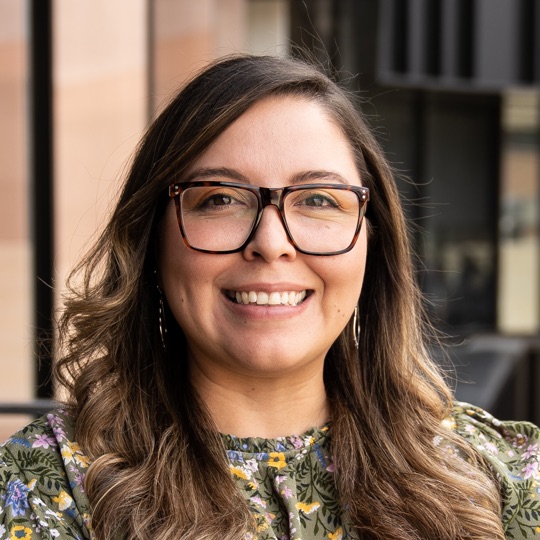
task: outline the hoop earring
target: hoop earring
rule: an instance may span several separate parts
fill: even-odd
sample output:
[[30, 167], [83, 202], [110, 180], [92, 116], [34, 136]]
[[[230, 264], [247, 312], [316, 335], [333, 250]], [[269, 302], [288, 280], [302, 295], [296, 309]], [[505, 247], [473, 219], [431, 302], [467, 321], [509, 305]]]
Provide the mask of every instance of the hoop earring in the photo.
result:
[[359, 339], [361, 331], [361, 326], [359, 318], [359, 309], [357, 304], [354, 309], [353, 318], [353, 329], [352, 327], [353, 332], [353, 336], [354, 344], [357, 351], [359, 348]]
[[168, 351], [167, 350], [166, 341], [167, 328], [166, 326], [165, 315], [164, 296], [158, 284], [156, 286], [159, 295], [158, 302], [158, 324], [161, 341], [164, 352]]

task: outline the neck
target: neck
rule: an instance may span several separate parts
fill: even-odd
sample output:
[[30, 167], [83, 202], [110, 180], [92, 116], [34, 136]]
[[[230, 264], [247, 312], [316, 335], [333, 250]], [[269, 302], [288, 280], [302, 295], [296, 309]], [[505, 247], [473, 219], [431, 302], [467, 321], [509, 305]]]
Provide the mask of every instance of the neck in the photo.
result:
[[328, 419], [328, 407], [321, 368], [316, 372], [301, 377], [257, 378], [234, 374], [226, 378], [213, 378], [204, 372], [196, 365], [192, 365], [191, 382], [208, 409], [220, 433], [243, 437], [252, 437], [273, 438], [304, 433], [309, 429], [322, 426]]

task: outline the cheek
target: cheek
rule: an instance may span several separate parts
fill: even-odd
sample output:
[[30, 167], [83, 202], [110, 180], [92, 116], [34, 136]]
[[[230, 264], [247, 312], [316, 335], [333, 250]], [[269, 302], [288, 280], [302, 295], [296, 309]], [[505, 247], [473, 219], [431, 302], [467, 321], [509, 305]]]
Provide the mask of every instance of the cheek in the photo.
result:
[[335, 288], [340, 294], [350, 296], [358, 299], [362, 286], [366, 263], [367, 245], [367, 240], [366, 227], [363, 227], [355, 247], [349, 252], [345, 254], [336, 256], [326, 268], [320, 272], [324, 272], [324, 279], [328, 288]]
[[160, 285], [169, 306], [178, 324], [185, 330], [193, 324], [194, 319], [200, 320], [208, 311], [212, 303], [215, 288], [214, 284], [216, 277], [220, 275], [223, 260], [218, 256], [206, 255], [188, 248], [184, 243], [178, 227], [174, 206], [166, 211], [160, 229], [160, 234], [158, 264], [158, 276]]
[[179, 230], [174, 205], [172, 203], [167, 210], [160, 225], [159, 236], [158, 277], [159, 283], [162, 290], [172, 311], [176, 314], [178, 309], [185, 301], [185, 295], [182, 285], [189, 282], [188, 277], [190, 272], [189, 267], [189, 254], [186, 255], [187, 248], [183, 245], [183, 241]]
[[327, 324], [338, 325], [340, 332], [349, 320], [359, 299], [364, 277], [366, 254], [364, 237], [360, 238], [354, 249], [347, 254], [336, 256], [333, 261], [329, 261], [324, 269], [320, 269], [319, 274], [324, 282], [324, 311]]

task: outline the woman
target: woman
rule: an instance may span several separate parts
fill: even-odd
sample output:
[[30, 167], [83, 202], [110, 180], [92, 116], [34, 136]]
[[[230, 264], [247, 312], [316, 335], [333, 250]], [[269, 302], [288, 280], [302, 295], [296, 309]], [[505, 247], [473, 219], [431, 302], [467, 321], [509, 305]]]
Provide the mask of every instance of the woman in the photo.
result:
[[99, 242], [75, 272], [84, 282], [66, 302], [60, 333], [63, 355], [57, 365], [57, 377], [71, 395], [64, 411], [49, 414], [10, 439], [2, 449], [2, 534], [9, 538], [280, 539], [480, 539], [531, 538], [539, 535], [537, 505], [538, 431], [528, 424], [501, 424], [479, 409], [453, 404], [449, 390], [425, 351], [426, 329], [411, 266], [407, 232], [392, 175], [375, 140], [346, 93], [313, 68], [301, 62], [270, 57], [241, 56], [221, 60], [203, 71], [175, 97], [144, 136], [114, 213]]

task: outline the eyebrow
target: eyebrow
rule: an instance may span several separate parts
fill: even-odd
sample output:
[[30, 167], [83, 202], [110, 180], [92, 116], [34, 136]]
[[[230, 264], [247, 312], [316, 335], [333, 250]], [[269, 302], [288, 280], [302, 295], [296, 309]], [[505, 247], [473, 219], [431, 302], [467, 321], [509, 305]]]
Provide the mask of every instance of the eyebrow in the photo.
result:
[[215, 168], [198, 168], [188, 175], [183, 181], [186, 182], [208, 179], [214, 177], [223, 177], [243, 183], [249, 184], [249, 180], [237, 170], [223, 167], [217, 167]]
[[[251, 184], [249, 180], [245, 175], [234, 169], [223, 167], [217, 167], [213, 168], [200, 168], [195, 170], [186, 177], [183, 181], [188, 182], [218, 177], [225, 178], [247, 184]], [[336, 171], [316, 170], [307, 170], [295, 174], [288, 180], [294, 185], [316, 180], [322, 180], [341, 183], [348, 186], [350, 182]]]

